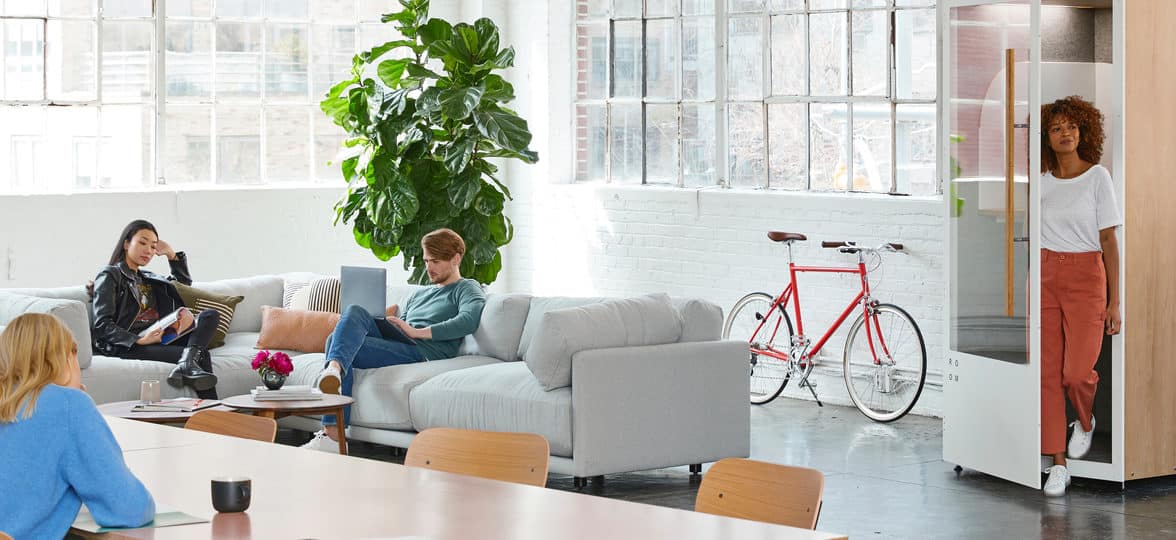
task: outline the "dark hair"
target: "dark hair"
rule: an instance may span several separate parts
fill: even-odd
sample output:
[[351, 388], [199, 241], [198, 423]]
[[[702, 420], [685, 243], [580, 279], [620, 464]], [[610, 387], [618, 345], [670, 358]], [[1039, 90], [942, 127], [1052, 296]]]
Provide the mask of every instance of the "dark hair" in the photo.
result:
[[421, 240], [422, 248], [427, 249], [430, 253], [443, 260], [452, 260], [456, 255], [460, 254], [464, 255], [466, 248], [464, 241], [455, 231], [447, 228], [443, 228], [431, 232], [425, 235]]
[[114, 249], [110, 258], [109, 265], [117, 265], [125, 260], [126, 250], [125, 246], [140, 230], [149, 230], [159, 236], [153, 224], [145, 220], [138, 219], [131, 222], [124, 228]]
[[1041, 130], [1041, 172], [1054, 171], [1058, 168], [1057, 156], [1050, 145], [1049, 138], [1050, 124], [1058, 118], [1065, 118], [1079, 126], [1079, 142], [1076, 153], [1082, 160], [1097, 165], [1101, 159], [1105, 135], [1103, 127], [1103, 114], [1091, 103], [1078, 96], [1073, 95], [1042, 106]]

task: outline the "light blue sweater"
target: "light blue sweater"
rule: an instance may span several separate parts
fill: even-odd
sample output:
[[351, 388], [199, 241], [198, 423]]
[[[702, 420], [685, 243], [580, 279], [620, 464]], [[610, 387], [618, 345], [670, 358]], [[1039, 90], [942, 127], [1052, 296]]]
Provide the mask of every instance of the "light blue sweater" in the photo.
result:
[[40, 392], [33, 415], [25, 420], [20, 414], [14, 423], [0, 423], [0, 476], [3, 486], [0, 490], [0, 530], [18, 539], [59, 539], [64, 537], [84, 502], [99, 525], [110, 527], [138, 527], [153, 520], [156, 509], [151, 495], [126, 465], [119, 445], [89, 396], [81, 391], [50, 384]]

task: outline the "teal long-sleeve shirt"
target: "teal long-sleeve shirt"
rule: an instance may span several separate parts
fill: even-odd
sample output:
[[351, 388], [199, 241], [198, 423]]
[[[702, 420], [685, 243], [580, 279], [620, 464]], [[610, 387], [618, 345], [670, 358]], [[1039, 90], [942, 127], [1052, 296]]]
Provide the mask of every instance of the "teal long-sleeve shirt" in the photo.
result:
[[432, 339], [422, 339], [414, 340], [427, 360], [436, 360], [455, 357], [458, 353], [463, 337], [477, 330], [485, 303], [485, 296], [478, 282], [472, 279], [462, 279], [451, 284], [439, 287], [428, 287], [418, 290], [411, 295], [403, 309], [404, 319], [409, 325], [418, 328], [431, 327]]
[[98, 524], [109, 527], [137, 527], [154, 520], [155, 505], [149, 492], [127, 467], [117, 441], [91, 399], [82, 391], [50, 384], [40, 391], [33, 415], [25, 420], [20, 413], [14, 423], [0, 423], [0, 476], [4, 487], [0, 491], [0, 529], [17, 539], [62, 539], [78, 514], [81, 504], [85, 503]]

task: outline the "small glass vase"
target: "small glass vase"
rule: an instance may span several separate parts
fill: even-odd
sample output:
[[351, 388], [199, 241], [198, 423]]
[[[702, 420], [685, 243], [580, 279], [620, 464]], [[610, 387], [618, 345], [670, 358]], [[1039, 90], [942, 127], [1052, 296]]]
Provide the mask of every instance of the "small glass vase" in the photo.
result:
[[273, 390], [277, 390], [281, 388], [286, 380], [286, 376], [280, 374], [272, 370], [266, 370], [262, 375], [262, 380], [267, 389]]

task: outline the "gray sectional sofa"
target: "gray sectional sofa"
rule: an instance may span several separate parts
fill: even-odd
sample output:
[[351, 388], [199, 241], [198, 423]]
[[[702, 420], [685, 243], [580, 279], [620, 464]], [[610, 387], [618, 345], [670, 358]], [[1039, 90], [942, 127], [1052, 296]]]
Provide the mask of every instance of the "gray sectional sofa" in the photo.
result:
[[[719, 341], [722, 310], [709, 302], [656, 295], [627, 299], [536, 297], [519, 294], [489, 294], [478, 332], [466, 338], [459, 358], [357, 371], [349, 438], [405, 448], [419, 430], [439, 426], [486, 430], [534, 432], [545, 436], [551, 445], [551, 471], [585, 477], [749, 456], [750, 432], [747, 400], [746, 343]], [[305, 272], [195, 283], [195, 287], [220, 294], [245, 296], [235, 313], [225, 345], [211, 351], [221, 397], [246, 393], [260, 382], [250, 367], [261, 325], [261, 305], [282, 306], [283, 281], [316, 278]], [[64, 320], [80, 344], [89, 344], [88, 299], [83, 287], [37, 289], [0, 289], [0, 327], [25, 311], [52, 313]], [[84, 384], [97, 403], [137, 399], [140, 380], [167, 378], [170, 364], [97, 356], [79, 352]], [[323, 354], [288, 351], [296, 365], [291, 384], [311, 384], [323, 363]], [[387, 302], [403, 304], [415, 286], [391, 286]], [[316, 419], [294, 417], [283, 420], [285, 426], [308, 430], [319, 429]], [[187, 394], [164, 384], [164, 397]]]

